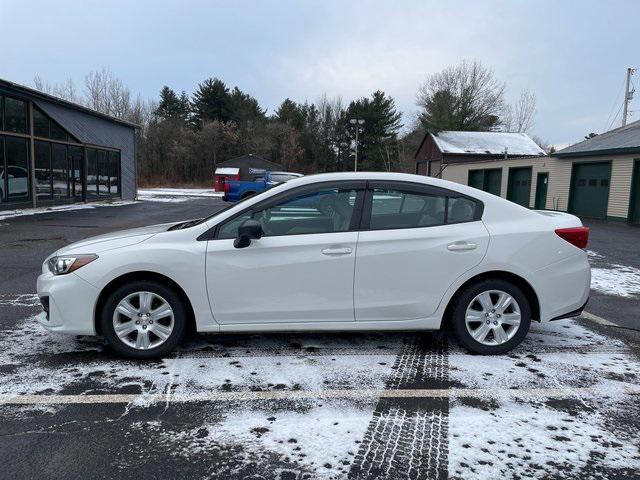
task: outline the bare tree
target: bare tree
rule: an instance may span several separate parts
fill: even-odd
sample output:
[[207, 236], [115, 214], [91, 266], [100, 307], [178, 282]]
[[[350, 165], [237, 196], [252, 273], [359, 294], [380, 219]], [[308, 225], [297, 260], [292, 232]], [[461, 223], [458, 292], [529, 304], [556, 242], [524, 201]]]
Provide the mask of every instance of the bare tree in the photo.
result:
[[104, 67], [100, 70], [90, 72], [85, 78], [85, 102], [88, 107], [102, 113], [125, 119], [131, 113], [131, 95], [130, 91], [119, 78], [116, 78], [108, 68]]
[[545, 151], [545, 153], [550, 154], [555, 152], [555, 147], [552, 145], [546, 140], [538, 136], [532, 134], [531, 138], [539, 147]]
[[524, 133], [528, 132], [533, 128], [536, 114], [536, 94], [528, 90], [523, 90], [514, 105], [513, 112], [513, 118], [515, 131], [519, 133]]
[[70, 78], [59, 84], [51, 84], [45, 81], [38, 75], [34, 79], [34, 83], [35, 89], [53, 96], [72, 102], [81, 103], [82, 99], [78, 95], [75, 85], [72, 79]]
[[504, 98], [505, 85], [496, 79], [492, 70], [477, 61], [470, 62], [464, 61], [457, 65], [450, 66], [438, 73], [429, 75], [418, 91], [417, 103], [420, 108], [419, 116], [423, 127], [438, 129], [487, 131], [497, 129], [500, 124], [500, 116], [504, 107]]

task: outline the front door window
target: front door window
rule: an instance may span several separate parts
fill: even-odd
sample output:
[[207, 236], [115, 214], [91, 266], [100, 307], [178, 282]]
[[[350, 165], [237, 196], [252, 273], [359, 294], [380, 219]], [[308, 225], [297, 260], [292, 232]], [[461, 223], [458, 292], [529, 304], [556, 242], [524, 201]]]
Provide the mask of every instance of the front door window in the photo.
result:
[[259, 221], [262, 225], [264, 237], [275, 236], [345, 232], [351, 230], [357, 194], [357, 189], [348, 187], [344, 188], [332, 187], [298, 195], [284, 200], [266, 208], [253, 212], [248, 212], [237, 217], [222, 225], [218, 234], [218, 238], [235, 238], [237, 234], [237, 229], [245, 220], [252, 218]]

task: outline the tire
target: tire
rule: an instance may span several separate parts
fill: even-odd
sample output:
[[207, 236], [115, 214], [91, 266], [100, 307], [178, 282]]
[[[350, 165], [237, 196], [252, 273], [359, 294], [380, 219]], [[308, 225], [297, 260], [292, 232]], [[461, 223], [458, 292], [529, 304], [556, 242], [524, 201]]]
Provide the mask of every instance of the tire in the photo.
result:
[[174, 350], [184, 337], [187, 319], [185, 306], [179, 296], [172, 290], [163, 284], [152, 281], [134, 281], [120, 287], [108, 296], [100, 316], [102, 331], [107, 342], [116, 352], [128, 358], [147, 359], [160, 357]]
[[[531, 307], [528, 300], [520, 288], [508, 281], [497, 279], [488, 279], [472, 285], [467, 288], [458, 296], [452, 312], [452, 327], [461, 345], [471, 353], [485, 355], [496, 355], [508, 352], [520, 344], [528, 333], [531, 321]], [[501, 301], [505, 303], [507, 308], [502, 308]], [[509, 302], [507, 297], [512, 298]]]

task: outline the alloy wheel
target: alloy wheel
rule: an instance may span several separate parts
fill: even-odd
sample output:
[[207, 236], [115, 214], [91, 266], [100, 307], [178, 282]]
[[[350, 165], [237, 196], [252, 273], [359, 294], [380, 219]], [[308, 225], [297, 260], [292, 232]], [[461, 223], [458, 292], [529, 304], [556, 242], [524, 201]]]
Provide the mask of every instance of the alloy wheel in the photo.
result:
[[140, 291], [129, 294], [118, 303], [113, 314], [113, 324], [114, 330], [119, 339], [128, 346], [140, 350], [147, 350], [157, 347], [165, 342], [170, 337], [174, 327], [174, 313], [169, 303], [161, 296], [155, 293], [147, 291]]
[[504, 344], [512, 338], [520, 328], [521, 318], [520, 306], [511, 295], [501, 290], [488, 290], [476, 296], [468, 305], [465, 315], [465, 322], [467, 330], [474, 340], [484, 345], [492, 346]]

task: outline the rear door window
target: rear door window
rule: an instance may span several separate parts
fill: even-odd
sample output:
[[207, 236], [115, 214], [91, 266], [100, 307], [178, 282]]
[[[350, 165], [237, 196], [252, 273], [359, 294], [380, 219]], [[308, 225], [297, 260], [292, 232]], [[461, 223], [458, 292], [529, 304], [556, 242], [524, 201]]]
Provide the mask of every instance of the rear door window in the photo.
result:
[[444, 189], [410, 186], [405, 189], [394, 185], [393, 188], [375, 187], [370, 192], [370, 209], [369, 230], [378, 230], [419, 228], [474, 221], [479, 219], [482, 211], [481, 203], [471, 198]]
[[387, 189], [375, 188], [372, 193], [370, 230], [379, 230], [403, 228], [415, 228], [445, 224], [445, 210], [446, 196], [415, 192], [410, 192], [393, 189]]

